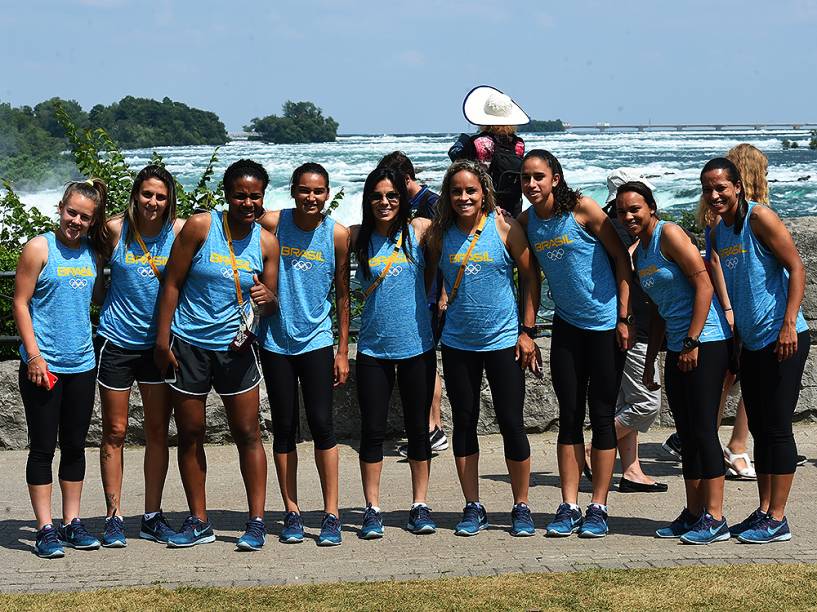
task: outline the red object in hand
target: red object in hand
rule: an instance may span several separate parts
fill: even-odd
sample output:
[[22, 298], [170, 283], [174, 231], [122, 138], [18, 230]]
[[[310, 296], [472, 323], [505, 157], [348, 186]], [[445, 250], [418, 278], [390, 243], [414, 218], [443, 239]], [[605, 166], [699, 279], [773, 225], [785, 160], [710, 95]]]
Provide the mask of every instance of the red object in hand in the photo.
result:
[[58, 380], [57, 376], [52, 373], [49, 370], [47, 373], [47, 387], [49, 391], [52, 390]]

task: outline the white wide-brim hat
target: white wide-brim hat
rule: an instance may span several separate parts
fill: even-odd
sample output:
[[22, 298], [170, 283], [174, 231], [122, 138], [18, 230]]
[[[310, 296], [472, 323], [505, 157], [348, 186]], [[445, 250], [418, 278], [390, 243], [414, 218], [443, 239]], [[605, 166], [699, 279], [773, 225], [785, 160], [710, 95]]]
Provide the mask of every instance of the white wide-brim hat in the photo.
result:
[[521, 125], [529, 123], [530, 119], [520, 106], [507, 95], [492, 86], [482, 85], [474, 88], [466, 96], [463, 103], [463, 112], [467, 121], [477, 126], [508, 125]]
[[631, 168], [626, 168], [622, 167], [614, 170], [607, 176], [608, 196], [606, 202], [608, 204], [616, 198], [618, 187], [628, 182], [640, 182], [654, 192], [655, 188], [651, 182], [642, 176], [639, 170]]

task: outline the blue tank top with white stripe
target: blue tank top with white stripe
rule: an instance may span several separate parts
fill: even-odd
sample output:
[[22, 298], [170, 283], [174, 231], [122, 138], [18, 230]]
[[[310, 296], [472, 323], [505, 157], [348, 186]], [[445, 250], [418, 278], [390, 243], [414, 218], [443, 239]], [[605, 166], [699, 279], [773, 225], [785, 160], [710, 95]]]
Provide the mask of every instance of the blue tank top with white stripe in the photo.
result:
[[576, 221], [573, 212], [556, 215], [546, 220], [536, 214], [535, 207], [528, 208], [527, 236], [537, 260], [547, 279], [556, 314], [563, 320], [580, 329], [598, 331], [615, 329], [617, 321], [617, 288], [615, 276], [606, 250], [598, 238], [587, 231]]
[[[425, 261], [422, 249], [418, 243], [413, 227], [409, 226], [411, 247], [410, 252], [413, 262], [407, 258], [402, 247], [385, 278], [365, 301], [361, 318], [361, 325], [358, 340], [358, 351], [369, 356], [382, 359], [405, 359], [419, 355], [432, 349], [434, 344], [429, 310], [427, 306], [424, 279]], [[393, 251], [396, 241], [373, 232], [369, 244], [369, 265], [371, 277], [367, 280], [359, 267], [355, 275], [363, 291], [378, 279]]]
[[[456, 349], [472, 351], [488, 351], [504, 349], [515, 346], [518, 339], [519, 319], [514, 290], [513, 273], [513, 261], [497, 231], [495, 213], [491, 212], [488, 216], [482, 233], [469, 258], [454, 301], [449, 303], [441, 341], [445, 345]], [[442, 271], [446, 293], [450, 296], [462, 262], [474, 236], [464, 232], [454, 223], [444, 232], [440, 265]]]
[[[238, 330], [241, 321], [229, 250], [222, 219], [227, 212], [210, 211], [210, 228], [206, 239], [193, 258], [185, 283], [180, 293], [178, 304], [171, 327], [173, 334], [193, 345], [207, 350], [226, 351]], [[263, 261], [260, 244], [261, 226], [254, 222], [250, 232], [241, 240], [232, 240], [244, 302], [250, 299], [249, 291], [253, 284], [253, 273], [261, 277], [263, 270]]]
[[326, 216], [313, 231], [304, 231], [295, 224], [292, 208], [280, 211], [277, 234], [280, 245], [280, 259], [278, 279], [279, 311], [264, 319], [261, 335], [261, 346], [266, 350], [281, 354], [296, 355], [333, 345], [330, 292], [335, 275], [334, 220]]
[[[785, 268], [768, 248], [761, 243], [752, 230], [750, 220], [752, 210], [757, 204], [750, 201], [740, 233], [735, 234], [733, 226], [727, 225], [723, 219], [716, 229], [714, 247], [717, 251], [734, 314], [736, 327], [743, 343], [750, 350], [760, 350], [776, 341], [783, 323], [788, 297], [788, 274]], [[796, 320], [796, 329], [798, 333], [809, 329], [800, 308]]]
[[[668, 260], [661, 251], [660, 242], [665, 222], [659, 221], [649, 242], [644, 249], [643, 241], [638, 247], [636, 259], [636, 269], [641, 286], [658, 308], [660, 314], [666, 323], [667, 348], [678, 353], [683, 349], [683, 340], [688, 336], [689, 326], [692, 318], [695, 292], [681, 268], [674, 262]], [[706, 321], [699, 338], [701, 343], [718, 341], [730, 338], [732, 334], [717, 295], [713, 295]]]
[[[122, 225], [120, 238], [110, 260], [111, 284], [101, 311], [98, 334], [119, 346], [131, 350], [145, 350], [154, 346], [156, 335], [156, 307], [160, 286], [146, 255], [135, 237], [126, 245], [128, 222], [124, 219]], [[175, 238], [173, 223], [169, 221], [156, 236], [141, 236], [154, 263], [161, 274], [165, 267]]]
[[[49, 371], [56, 373], [73, 374], [92, 370], [96, 364], [92, 340], [90, 309], [94, 283], [97, 275], [96, 258], [85, 237], [78, 248], [70, 248], [58, 240], [52, 231], [44, 234], [48, 249], [47, 260], [37, 279], [29, 307], [35, 337], [40, 353], [47, 364]], [[20, 350], [21, 358], [27, 363], [29, 356], [21, 343]]]

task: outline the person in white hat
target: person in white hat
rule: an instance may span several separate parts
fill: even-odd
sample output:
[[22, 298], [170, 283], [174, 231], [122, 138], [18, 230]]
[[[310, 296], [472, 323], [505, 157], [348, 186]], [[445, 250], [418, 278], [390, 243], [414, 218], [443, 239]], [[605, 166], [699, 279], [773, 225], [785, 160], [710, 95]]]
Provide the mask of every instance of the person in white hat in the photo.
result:
[[515, 134], [517, 126], [529, 123], [530, 119], [523, 109], [507, 95], [492, 86], [482, 85], [471, 90], [466, 96], [463, 103], [463, 113], [467, 121], [479, 127], [481, 131], [476, 135], [461, 134], [457, 141], [449, 151], [450, 160], [467, 159], [480, 163], [489, 173], [494, 184], [499, 206], [516, 217], [521, 211], [521, 189], [518, 176], [525, 150], [524, 140]]

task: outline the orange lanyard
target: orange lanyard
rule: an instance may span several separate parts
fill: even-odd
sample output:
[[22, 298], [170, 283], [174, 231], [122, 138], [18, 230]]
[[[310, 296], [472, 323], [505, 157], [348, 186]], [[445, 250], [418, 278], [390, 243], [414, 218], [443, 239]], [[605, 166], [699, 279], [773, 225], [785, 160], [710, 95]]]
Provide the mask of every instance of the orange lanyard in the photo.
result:
[[132, 229], [135, 237], [145, 256], [153, 272], [159, 283], [162, 283], [161, 273], [155, 263], [152, 256], [144, 242], [139, 232], [135, 226]]
[[364, 300], [368, 298], [383, 281], [388, 273], [390, 268], [396, 259], [402, 245], [403, 237], [403, 233], [402, 231], [391, 254], [379, 276], [364, 292]]
[[227, 218], [227, 213], [225, 210], [222, 214], [222, 218], [224, 230], [228, 246], [235, 285], [236, 293], [239, 306], [242, 307], [244, 302], [239, 278], [239, 274], [233, 247], [231, 234]]
[[454, 284], [452, 288], [451, 294], [448, 299], [449, 305], [455, 298], [463, 277], [465, 269], [470, 258], [473, 249], [477, 243], [486, 223], [487, 217], [488, 216], [481, 213], [481, 217], [477, 227], [473, 235], [473, 239], [462, 261]]

